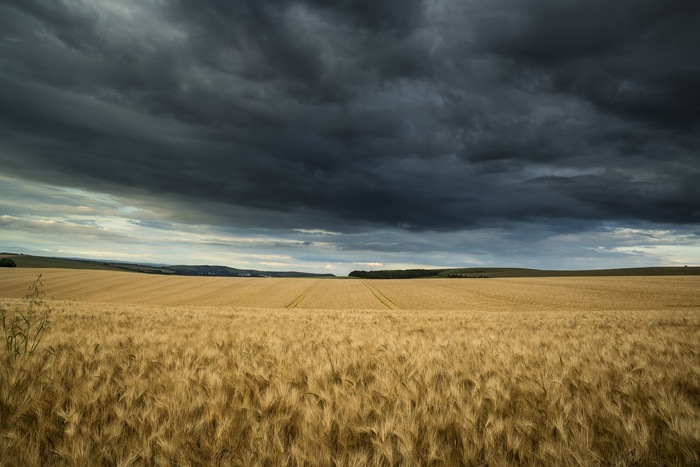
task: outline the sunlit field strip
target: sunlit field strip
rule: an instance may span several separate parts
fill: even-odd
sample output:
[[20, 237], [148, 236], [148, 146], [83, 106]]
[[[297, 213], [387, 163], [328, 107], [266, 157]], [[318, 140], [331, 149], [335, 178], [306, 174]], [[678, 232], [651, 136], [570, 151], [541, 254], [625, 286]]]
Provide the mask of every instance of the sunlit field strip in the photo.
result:
[[620, 277], [578, 277], [475, 279], [348, 280], [248, 278], [160, 276], [124, 272], [58, 269], [0, 269], [0, 296], [19, 299], [37, 274], [42, 274], [46, 297], [65, 300], [163, 305], [220, 305], [242, 307], [312, 309], [372, 309], [512, 311], [575, 310], [635, 310], [697, 307], [700, 302], [700, 276]]

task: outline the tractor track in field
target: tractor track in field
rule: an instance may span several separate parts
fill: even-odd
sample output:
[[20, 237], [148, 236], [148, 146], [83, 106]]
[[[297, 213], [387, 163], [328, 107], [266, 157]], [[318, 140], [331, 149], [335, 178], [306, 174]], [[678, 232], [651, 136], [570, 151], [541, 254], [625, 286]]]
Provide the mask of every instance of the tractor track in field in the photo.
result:
[[368, 284], [368, 282], [363, 280], [363, 284], [366, 286], [379, 302], [383, 304], [386, 308], [390, 310], [403, 309], [403, 308], [394, 302], [381, 292], [375, 287]]
[[294, 309], [317, 287], [321, 280], [318, 280], [298, 296], [291, 302], [287, 304], [285, 308], [290, 309]]

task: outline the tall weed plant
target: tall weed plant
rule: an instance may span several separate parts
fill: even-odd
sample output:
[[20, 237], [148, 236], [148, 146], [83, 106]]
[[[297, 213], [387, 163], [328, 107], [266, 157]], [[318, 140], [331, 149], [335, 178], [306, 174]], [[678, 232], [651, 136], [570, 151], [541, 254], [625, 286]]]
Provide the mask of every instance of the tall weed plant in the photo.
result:
[[35, 352], [50, 324], [51, 309], [44, 299], [42, 288], [41, 273], [29, 287], [20, 304], [13, 309], [0, 306], [0, 313], [6, 350], [13, 360]]

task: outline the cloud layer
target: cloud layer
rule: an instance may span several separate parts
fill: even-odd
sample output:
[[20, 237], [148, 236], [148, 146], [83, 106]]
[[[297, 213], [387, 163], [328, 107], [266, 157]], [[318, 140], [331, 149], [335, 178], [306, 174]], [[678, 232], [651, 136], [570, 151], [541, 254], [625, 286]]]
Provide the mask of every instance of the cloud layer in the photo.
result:
[[[420, 232], [509, 231], [578, 233], [610, 226], [638, 228], [654, 224], [692, 232], [700, 221], [700, 63], [696, 58], [700, 35], [700, 3], [691, 0], [549, 1], [365, 0], [349, 2], [256, 0], [79, 1], [7, 0], [0, 7], [0, 170], [8, 176], [131, 198], [166, 222], [277, 230], [281, 232], [320, 229], [349, 235], [340, 250], [388, 231], [406, 232], [398, 248], [425, 238]], [[366, 244], [385, 251], [389, 242], [377, 241]]]

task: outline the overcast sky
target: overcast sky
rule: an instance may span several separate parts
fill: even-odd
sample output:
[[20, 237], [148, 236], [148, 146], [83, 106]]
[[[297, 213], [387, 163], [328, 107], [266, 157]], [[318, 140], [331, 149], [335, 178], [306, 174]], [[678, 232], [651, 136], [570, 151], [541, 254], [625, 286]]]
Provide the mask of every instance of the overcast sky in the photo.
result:
[[383, 0], [1, 0], [0, 19], [0, 249], [53, 255], [167, 263], [215, 264], [258, 269], [346, 273], [354, 269], [456, 266], [515, 266], [561, 269], [700, 264], [700, 2], [694, 0]]

